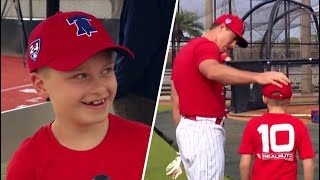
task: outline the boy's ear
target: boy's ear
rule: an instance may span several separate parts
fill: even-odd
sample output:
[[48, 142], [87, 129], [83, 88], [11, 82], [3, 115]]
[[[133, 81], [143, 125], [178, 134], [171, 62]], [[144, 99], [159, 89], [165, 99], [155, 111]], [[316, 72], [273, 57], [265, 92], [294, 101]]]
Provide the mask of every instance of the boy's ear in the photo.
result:
[[289, 100], [289, 102], [291, 102], [293, 98], [293, 96], [291, 96]]
[[262, 94], [262, 99], [264, 104], [267, 104], [267, 100], [265, 96], [263, 95]]
[[40, 73], [36, 72], [32, 72], [29, 76], [33, 85], [33, 86], [36, 90], [40, 97], [45, 98], [43, 99], [47, 99], [49, 96], [45, 88], [44, 82], [43, 80], [44, 78]]

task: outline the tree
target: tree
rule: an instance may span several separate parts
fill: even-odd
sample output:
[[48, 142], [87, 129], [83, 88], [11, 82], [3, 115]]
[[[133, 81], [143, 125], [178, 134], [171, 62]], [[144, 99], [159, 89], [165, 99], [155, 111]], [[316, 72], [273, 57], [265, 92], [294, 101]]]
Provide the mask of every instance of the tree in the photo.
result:
[[[294, 43], [292, 44], [299, 43], [300, 43], [300, 39], [297, 37], [290, 37], [289, 39], [289, 43]], [[280, 42], [285, 43], [286, 43], [285, 39], [284, 39]]]
[[289, 43], [300, 43], [300, 39], [297, 37], [290, 37]]
[[[203, 30], [204, 30], [203, 26], [201, 23], [197, 22], [200, 18], [198, 15], [192, 12], [186, 11], [182, 11], [179, 13], [177, 13], [175, 20], [173, 34], [174, 32], [174, 37], [178, 44], [183, 40], [189, 39], [193, 37], [196, 37], [201, 35]], [[184, 33], [186, 33], [190, 36], [185, 38]]]
[[316, 34], [311, 34], [311, 43], [318, 43], [318, 35]]

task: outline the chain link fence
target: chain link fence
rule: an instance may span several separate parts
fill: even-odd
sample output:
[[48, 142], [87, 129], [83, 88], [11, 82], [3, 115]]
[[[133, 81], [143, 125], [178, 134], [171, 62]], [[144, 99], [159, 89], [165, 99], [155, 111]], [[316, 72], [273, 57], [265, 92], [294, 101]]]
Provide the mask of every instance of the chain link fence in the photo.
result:
[[[73, 11], [80, 11], [88, 13], [93, 15], [100, 19], [119, 19], [121, 11], [123, 0], [60, 0], [60, 11], [66, 12]], [[24, 19], [46, 19], [46, 12], [47, 0], [1, 0], [1, 8], [2, 18], [14, 19], [18, 17], [17, 14], [17, 5], [20, 4], [21, 12]]]
[[[33, 29], [48, 16], [57, 10], [64, 12], [77, 11], [85, 12], [93, 15], [100, 19], [103, 24], [108, 31], [114, 43], [118, 41], [118, 34], [120, 22], [120, 17], [123, 1], [124, 0], [59, 0], [58, 4], [52, 2], [58, 2], [51, 0], [1, 0], [1, 55], [12, 55], [25, 57], [28, 37]], [[25, 58], [23, 58], [23, 63], [25, 66]]]

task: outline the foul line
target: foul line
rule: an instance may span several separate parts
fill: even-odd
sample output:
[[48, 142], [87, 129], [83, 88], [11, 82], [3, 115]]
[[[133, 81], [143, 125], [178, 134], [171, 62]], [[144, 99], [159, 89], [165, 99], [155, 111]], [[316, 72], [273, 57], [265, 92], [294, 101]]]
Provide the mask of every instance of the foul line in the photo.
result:
[[12, 90], [14, 90], [26, 87], [31, 86], [33, 85], [31, 83], [29, 84], [18, 86], [13, 87], [1, 90], [1, 93], [4, 92]]

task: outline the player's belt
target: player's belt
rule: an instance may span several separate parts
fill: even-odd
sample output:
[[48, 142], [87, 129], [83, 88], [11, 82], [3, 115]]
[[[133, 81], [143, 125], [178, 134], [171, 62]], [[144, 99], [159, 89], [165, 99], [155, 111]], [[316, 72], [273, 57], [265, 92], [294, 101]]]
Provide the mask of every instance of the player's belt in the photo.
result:
[[184, 118], [196, 121], [197, 120], [210, 120], [215, 122], [215, 124], [220, 125], [224, 126], [222, 125], [224, 125], [223, 120], [226, 118], [222, 117], [215, 118], [213, 117], [205, 117], [195, 116], [191, 116], [185, 115]]

